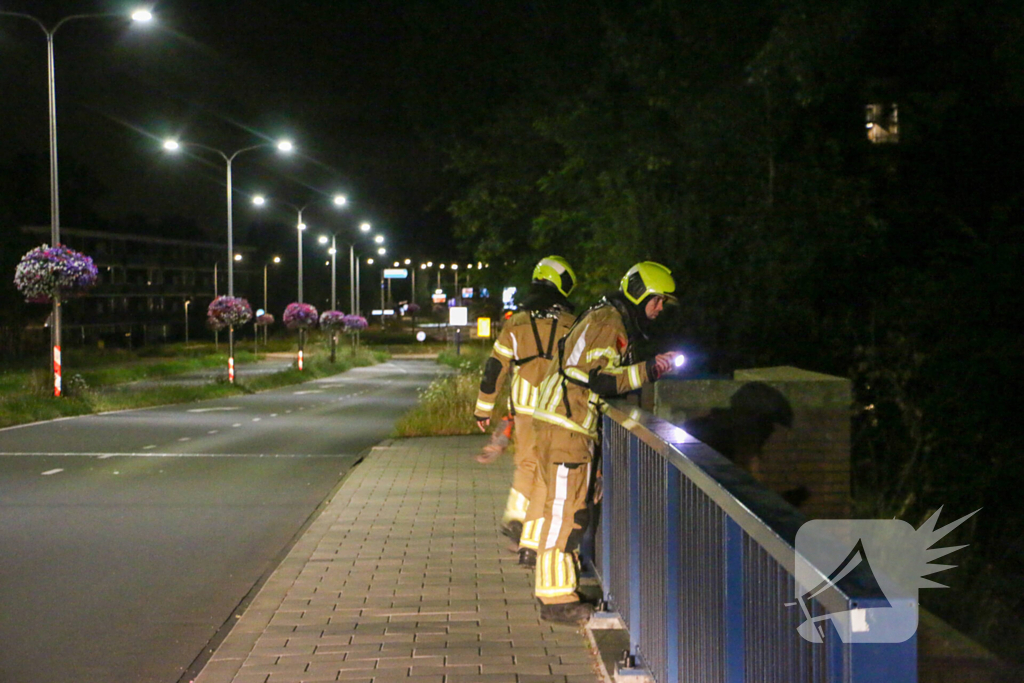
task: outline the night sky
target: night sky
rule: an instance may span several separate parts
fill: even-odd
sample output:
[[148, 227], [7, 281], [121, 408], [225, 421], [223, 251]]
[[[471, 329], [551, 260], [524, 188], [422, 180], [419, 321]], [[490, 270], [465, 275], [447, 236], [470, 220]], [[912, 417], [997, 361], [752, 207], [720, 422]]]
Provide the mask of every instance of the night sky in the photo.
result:
[[[367, 219], [386, 233], [394, 255], [433, 257], [451, 250], [442, 157], [437, 147], [424, 143], [422, 131], [440, 123], [455, 104], [428, 112], [432, 92], [446, 88], [456, 100], [462, 83], [458, 64], [445, 59], [436, 36], [457, 35], [468, 24], [480, 29], [468, 3], [410, 3], [354, 0], [342, 3], [299, 0], [262, 2], [169, 0], [151, 5], [157, 21], [146, 26], [115, 18], [68, 22], [55, 34], [58, 134], [62, 185], [79, 176], [97, 185], [87, 191], [99, 222], [130, 222], [137, 214], [154, 221], [173, 215], [195, 223], [210, 240], [224, 239], [224, 162], [213, 154], [190, 160], [164, 154], [159, 141], [169, 134], [228, 152], [282, 136], [292, 139], [303, 154], [285, 160], [270, 150], [244, 153], [234, 162], [235, 226], [242, 236], [253, 219], [293, 224], [295, 212], [285, 209], [262, 220], [244, 198], [247, 193], [262, 192], [300, 206], [321, 195], [344, 191], [352, 204], [344, 217], [313, 209], [304, 217], [314, 230], [325, 225], [337, 230]], [[47, 119], [45, 38], [40, 28], [23, 19], [0, 16], [1, 163], [9, 163], [21, 153], [38, 156], [40, 181], [46, 188]], [[3, 0], [0, 9], [30, 13], [50, 25], [70, 13], [129, 12], [135, 5], [118, 0], [60, 1]], [[62, 190], [62, 226], [74, 227], [85, 220]], [[49, 205], [32, 206], [33, 223], [49, 224]], [[280, 244], [293, 244], [292, 233], [286, 233]], [[474, 60], [470, 43], [465, 59]]]

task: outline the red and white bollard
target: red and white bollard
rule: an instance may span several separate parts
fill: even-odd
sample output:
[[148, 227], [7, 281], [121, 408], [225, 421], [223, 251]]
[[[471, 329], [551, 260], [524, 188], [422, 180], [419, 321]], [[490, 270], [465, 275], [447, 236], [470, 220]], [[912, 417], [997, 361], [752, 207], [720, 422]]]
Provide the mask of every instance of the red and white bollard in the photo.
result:
[[229, 357], [229, 382], [234, 383], [235, 379], [235, 363], [233, 357]]
[[54, 397], [60, 397], [62, 393], [61, 362], [61, 351], [60, 346], [53, 346], [53, 353], [54, 385]]
[[299, 349], [297, 359], [297, 366], [299, 371], [303, 371], [303, 351]]

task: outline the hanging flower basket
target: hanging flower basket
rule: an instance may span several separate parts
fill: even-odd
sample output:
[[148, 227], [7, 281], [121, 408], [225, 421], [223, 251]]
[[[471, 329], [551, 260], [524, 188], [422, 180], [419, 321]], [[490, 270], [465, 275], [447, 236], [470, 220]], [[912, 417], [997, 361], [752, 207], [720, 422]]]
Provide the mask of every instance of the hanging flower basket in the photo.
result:
[[252, 317], [252, 310], [247, 300], [238, 297], [220, 296], [212, 301], [208, 308], [207, 315], [208, 325], [213, 329], [218, 330], [230, 327], [238, 327], [249, 321]]
[[324, 311], [320, 316], [319, 323], [321, 328], [327, 330], [335, 330], [344, 326], [345, 315], [342, 311], [334, 310]]
[[26, 253], [16, 268], [14, 281], [18, 289], [28, 302], [39, 303], [47, 303], [56, 298], [62, 299], [82, 293], [97, 283], [98, 272], [90, 257], [62, 245], [51, 247], [44, 244]]
[[256, 317], [254, 324], [258, 326], [268, 326], [274, 324], [275, 320], [274, 315], [267, 313], [265, 313]]
[[344, 316], [344, 331], [349, 334], [353, 334], [356, 332], [366, 329], [368, 324], [365, 318], [355, 314]]
[[304, 329], [316, 326], [318, 321], [318, 313], [315, 307], [309, 304], [301, 303], [291, 303], [286, 308], [283, 315], [283, 320], [286, 326], [290, 329]]
[[406, 313], [414, 317], [419, 313], [421, 309], [419, 305], [415, 303], [410, 303], [406, 309]]

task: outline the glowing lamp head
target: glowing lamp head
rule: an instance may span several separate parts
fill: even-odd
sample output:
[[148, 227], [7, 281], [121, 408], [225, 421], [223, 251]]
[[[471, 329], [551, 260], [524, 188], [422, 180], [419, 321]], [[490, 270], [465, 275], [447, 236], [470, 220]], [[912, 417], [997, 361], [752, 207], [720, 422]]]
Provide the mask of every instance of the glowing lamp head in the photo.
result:
[[684, 355], [680, 353], [673, 359], [673, 363], [675, 368], [680, 368], [685, 364], [686, 360]]
[[163, 148], [168, 151], [176, 151], [180, 149], [180, 144], [177, 140], [169, 139], [162, 143]]
[[131, 15], [131, 19], [136, 22], [142, 23], [146, 23], [151, 21], [153, 17], [152, 13], [147, 9], [139, 9], [134, 11]]
[[291, 141], [283, 140], [278, 142], [276, 146], [279, 151], [287, 153], [293, 151], [294, 147]]
[[257, 206], [263, 206], [266, 202], [266, 198], [261, 195], [255, 195], [252, 199], [252, 203]]
[[329, 239], [325, 236], [319, 236], [318, 241], [321, 244], [327, 244], [328, 240]]
[[375, 243], [379, 244], [383, 244], [384, 240], [384, 236], [382, 235], [376, 235], [374, 239]]
[[333, 199], [333, 203], [338, 206], [345, 206], [347, 203], [347, 196], [338, 194]]
[[367, 222], [364, 222], [360, 224], [359, 228], [362, 232], [366, 232], [370, 231], [371, 227], [371, 224]]

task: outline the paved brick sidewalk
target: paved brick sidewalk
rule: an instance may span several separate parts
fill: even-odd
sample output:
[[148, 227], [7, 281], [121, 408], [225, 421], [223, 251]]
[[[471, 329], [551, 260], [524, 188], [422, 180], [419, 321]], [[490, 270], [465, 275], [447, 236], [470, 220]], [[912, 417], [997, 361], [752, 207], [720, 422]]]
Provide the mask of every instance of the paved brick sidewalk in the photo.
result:
[[291, 683], [335, 680], [372, 683], [597, 683], [598, 658], [582, 630], [541, 622], [532, 594], [533, 572], [522, 568], [497, 529], [511, 478], [510, 457], [500, 465], [482, 466], [471, 458], [486, 442], [486, 437], [444, 437], [395, 440], [379, 445], [352, 473], [265, 585], [199, 675], [195, 683]]

